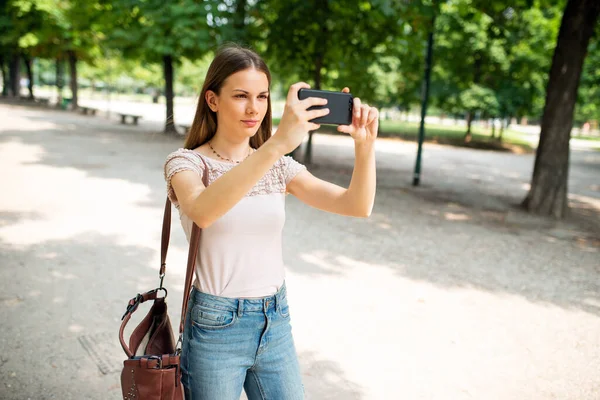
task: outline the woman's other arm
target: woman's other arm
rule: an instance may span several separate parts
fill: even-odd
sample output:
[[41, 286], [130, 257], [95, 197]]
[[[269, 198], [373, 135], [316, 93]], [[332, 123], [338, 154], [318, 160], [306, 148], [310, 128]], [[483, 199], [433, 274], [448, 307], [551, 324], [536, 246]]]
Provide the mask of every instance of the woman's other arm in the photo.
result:
[[[350, 134], [355, 141], [355, 163], [351, 181], [347, 189], [320, 179], [305, 171], [298, 174], [287, 186], [287, 190], [306, 204], [325, 211], [348, 216], [367, 217], [371, 214], [374, 202], [376, 187], [376, 169], [374, 145], [378, 129], [378, 113], [377, 109], [361, 104], [360, 99], [355, 98], [353, 120], [352, 125], [338, 126], [338, 131]], [[347, 87], [342, 91], [348, 91]]]

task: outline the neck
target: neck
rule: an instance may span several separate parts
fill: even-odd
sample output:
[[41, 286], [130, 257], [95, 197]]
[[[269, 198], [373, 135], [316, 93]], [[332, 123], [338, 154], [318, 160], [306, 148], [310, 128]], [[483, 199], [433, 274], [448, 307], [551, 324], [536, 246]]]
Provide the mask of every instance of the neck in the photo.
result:
[[220, 156], [228, 158], [232, 160], [239, 161], [245, 159], [248, 155], [250, 146], [249, 143], [249, 138], [245, 138], [241, 140], [233, 140], [230, 138], [226, 138], [222, 135], [218, 135], [218, 131], [210, 141], [211, 145]]

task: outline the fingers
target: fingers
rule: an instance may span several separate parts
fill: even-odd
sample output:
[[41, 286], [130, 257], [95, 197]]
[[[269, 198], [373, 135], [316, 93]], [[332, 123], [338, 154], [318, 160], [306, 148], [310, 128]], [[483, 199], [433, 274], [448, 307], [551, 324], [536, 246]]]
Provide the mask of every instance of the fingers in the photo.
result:
[[321, 117], [326, 115], [330, 112], [328, 108], [324, 108], [322, 109], [317, 109], [309, 111], [307, 111], [306, 116], [309, 121], [315, 118]]
[[378, 119], [378, 111], [375, 107], [371, 107], [369, 111], [367, 121], [367, 125], [369, 125], [374, 121]]
[[362, 127], [366, 127], [370, 109], [370, 108], [368, 105], [364, 104], [361, 107], [361, 111], [360, 122], [359, 126]]
[[363, 128], [371, 123], [378, 118], [378, 111], [375, 107], [371, 107], [366, 104], [362, 104], [360, 98], [356, 97], [353, 100], [353, 125]]
[[302, 108], [306, 110], [307, 109], [312, 106], [323, 106], [327, 104], [327, 99], [316, 97], [309, 97], [305, 99], [300, 101], [299, 103], [302, 104]]
[[302, 88], [307, 88], [305, 89], [311, 88], [309, 84], [305, 82], [298, 82], [290, 86], [286, 100], [287, 100], [288, 104], [292, 104], [299, 101], [298, 96], [298, 91]]
[[361, 102], [360, 98], [356, 97], [354, 97], [353, 102], [353, 123], [357, 122], [359, 120], [361, 112]]

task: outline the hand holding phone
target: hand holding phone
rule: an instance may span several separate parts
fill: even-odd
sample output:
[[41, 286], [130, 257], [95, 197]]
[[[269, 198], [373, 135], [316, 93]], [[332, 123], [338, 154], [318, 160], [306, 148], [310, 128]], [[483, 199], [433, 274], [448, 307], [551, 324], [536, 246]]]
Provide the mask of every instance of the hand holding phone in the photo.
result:
[[[368, 106], [367, 104], [362, 104], [360, 98], [354, 96], [353, 103], [352, 124], [338, 126], [337, 131], [349, 134], [354, 139], [356, 144], [361, 143], [373, 143], [377, 137], [379, 126], [379, 113], [377, 108]], [[349, 93], [349, 88], [346, 87], [341, 91]]]
[[301, 100], [308, 98], [322, 98], [327, 100], [327, 104], [323, 106], [311, 106], [308, 110], [327, 108], [330, 110], [329, 114], [318, 118], [313, 119], [309, 121], [318, 124], [345, 125], [349, 125], [352, 123], [353, 101], [353, 97], [351, 93], [339, 92], [301, 88], [298, 92], [298, 98]]
[[299, 90], [311, 88], [306, 82], [299, 82], [292, 85], [289, 89], [283, 114], [276, 133], [269, 141], [275, 145], [286, 154], [294, 150], [302, 141], [308, 132], [318, 129], [321, 126], [313, 121], [328, 114], [327, 99], [316, 97], [312, 97], [300, 100], [298, 94]]

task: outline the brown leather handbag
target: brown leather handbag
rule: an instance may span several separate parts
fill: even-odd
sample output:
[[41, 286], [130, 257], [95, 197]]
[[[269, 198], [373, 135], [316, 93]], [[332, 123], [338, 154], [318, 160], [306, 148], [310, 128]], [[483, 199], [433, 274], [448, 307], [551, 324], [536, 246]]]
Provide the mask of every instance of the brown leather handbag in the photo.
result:
[[[181, 382], [180, 355], [186, 313], [191, 287], [201, 231], [197, 225], [193, 224], [189, 250], [183, 300], [179, 330], [179, 339], [175, 344], [171, 323], [168, 315], [166, 302], [167, 290], [163, 287], [166, 265], [166, 257], [170, 238], [171, 216], [171, 202], [167, 197], [163, 221], [161, 244], [161, 265], [159, 274], [160, 287], [139, 295], [130, 300], [123, 318], [119, 333], [120, 342], [128, 358], [124, 361], [124, 365], [121, 375], [121, 386], [124, 400], [184, 400], [184, 394]], [[145, 317], [133, 331], [128, 344], [124, 340], [124, 330], [132, 315], [137, 309], [140, 304], [151, 300], [153, 304]], [[208, 178], [206, 172], [203, 176], [204, 185], [208, 187]], [[164, 297], [157, 297], [160, 291], [164, 291]]]

